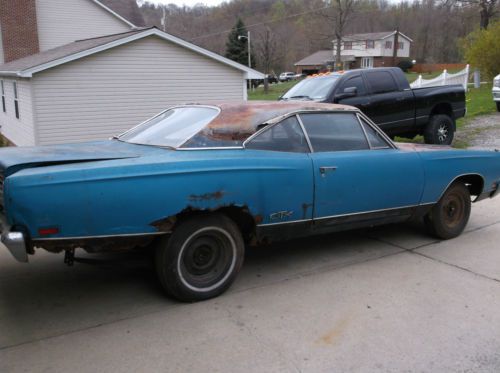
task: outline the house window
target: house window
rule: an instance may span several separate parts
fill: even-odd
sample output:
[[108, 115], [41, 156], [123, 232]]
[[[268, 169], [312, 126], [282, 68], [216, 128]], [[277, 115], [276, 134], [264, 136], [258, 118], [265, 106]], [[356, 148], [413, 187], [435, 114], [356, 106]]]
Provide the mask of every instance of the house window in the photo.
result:
[[345, 42], [344, 43], [344, 50], [352, 50], [352, 41], [347, 41]]
[[366, 40], [366, 49], [374, 49], [374, 40]]
[[404, 42], [398, 42], [398, 49], [402, 49], [400, 50], [404, 49]]
[[392, 41], [386, 41], [385, 44], [385, 49], [392, 49]]
[[20, 118], [19, 111], [18, 93], [17, 86], [17, 82], [13, 82], [14, 98], [14, 105], [16, 118], [18, 119]]
[[2, 103], [3, 112], [6, 113], [6, 108], [5, 93], [4, 82], [3, 79], [0, 83], [1, 87]]

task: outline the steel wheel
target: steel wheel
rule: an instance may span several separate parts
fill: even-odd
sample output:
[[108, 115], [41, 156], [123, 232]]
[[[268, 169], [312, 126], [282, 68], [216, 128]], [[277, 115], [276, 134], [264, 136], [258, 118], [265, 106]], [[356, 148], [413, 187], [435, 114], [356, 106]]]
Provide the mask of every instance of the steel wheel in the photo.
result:
[[229, 288], [239, 272], [243, 263], [244, 255], [244, 243], [240, 232], [236, 224], [226, 216], [221, 214], [209, 214], [196, 216], [186, 219], [177, 226], [170, 237], [165, 237], [157, 243], [155, 258], [156, 271], [161, 284], [168, 294], [182, 301], [197, 301], [211, 298], [219, 295]]
[[435, 236], [442, 239], [448, 239], [456, 237], [462, 233], [470, 217], [471, 205], [470, 193], [468, 189], [463, 183], [455, 182], [448, 188], [442, 197], [425, 217], [425, 223], [430, 233]]

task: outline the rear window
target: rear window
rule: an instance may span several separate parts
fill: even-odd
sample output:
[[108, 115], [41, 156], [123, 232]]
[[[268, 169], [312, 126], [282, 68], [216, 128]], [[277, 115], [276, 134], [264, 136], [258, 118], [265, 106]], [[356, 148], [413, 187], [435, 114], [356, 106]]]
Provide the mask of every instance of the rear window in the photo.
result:
[[389, 72], [385, 71], [375, 71], [371, 72], [367, 72], [366, 75], [368, 82], [371, 87], [373, 93], [377, 94], [378, 93], [384, 93], [389, 92], [398, 91], [399, 89], [396, 82], [393, 77]]
[[150, 145], [162, 147], [176, 148], [180, 147], [199, 132], [219, 114], [219, 109], [212, 107], [191, 106], [173, 108], [165, 111], [153, 118], [128, 131], [119, 137], [119, 139], [126, 142], [144, 145]]

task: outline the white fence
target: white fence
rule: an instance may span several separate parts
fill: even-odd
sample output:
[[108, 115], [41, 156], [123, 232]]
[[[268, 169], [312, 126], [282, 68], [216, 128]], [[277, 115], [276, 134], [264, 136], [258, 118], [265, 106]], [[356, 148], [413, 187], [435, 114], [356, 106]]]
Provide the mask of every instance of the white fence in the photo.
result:
[[467, 86], [469, 75], [469, 64], [463, 70], [457, 73], [453, 74], [448, 73], [445, 69], [442, 74], [432, 79], [423, 79], [421, 74], [418, 76], [417, 80], [410, 84], [411, 88], [431, 87], [436, 86], [448, 85], [457, 84], [461, 84], [467, 91]]

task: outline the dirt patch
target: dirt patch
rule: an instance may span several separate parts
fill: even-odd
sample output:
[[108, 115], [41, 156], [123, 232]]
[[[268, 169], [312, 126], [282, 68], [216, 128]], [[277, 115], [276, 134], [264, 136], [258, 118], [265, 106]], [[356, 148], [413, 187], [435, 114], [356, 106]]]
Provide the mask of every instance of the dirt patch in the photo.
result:
[[467, 144], [468, 147], [481, 148], [495, 148], [500, 149], [500, 113], [496, 113], [494, 114], [479, 116], [470, 120], [461, 128], [455, 133], [455, 142]]

